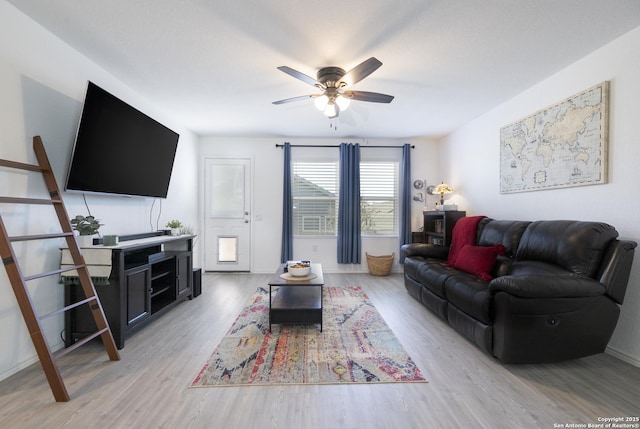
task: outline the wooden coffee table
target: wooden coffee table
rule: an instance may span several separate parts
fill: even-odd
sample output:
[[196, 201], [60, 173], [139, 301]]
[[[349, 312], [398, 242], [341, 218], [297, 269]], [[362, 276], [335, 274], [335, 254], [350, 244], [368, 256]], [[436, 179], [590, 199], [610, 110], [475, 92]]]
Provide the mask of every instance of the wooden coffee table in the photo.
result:
[[312, 263], [311, 268], [311, 275], [303, 278], [292, 277], [283, 278], [285, 264], [281, 265], [269, 283], [269, 330], [272, 324], [319, 324], [322, 332], [323, 292], [324, 281], [321, 264]]

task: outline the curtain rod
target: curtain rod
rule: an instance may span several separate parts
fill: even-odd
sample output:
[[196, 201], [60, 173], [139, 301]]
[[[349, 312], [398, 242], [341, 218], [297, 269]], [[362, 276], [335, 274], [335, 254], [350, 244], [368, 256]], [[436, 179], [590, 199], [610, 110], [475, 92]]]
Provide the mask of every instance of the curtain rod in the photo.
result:
[[[317, 148], [340, 147], [340, 145], [290, 145], [290, 147], [302, 147]], [[380, 145], [382, 146], [360, 146], [360, 148], [403, 148], [403, 146], [402, 146]], [[276, 148], [277, 147], [283, 148], [285, 146], [282, 144], [275, 144]], [[415, 148], [415, 145], [413, 145], [409, 146], [413, 149]]]

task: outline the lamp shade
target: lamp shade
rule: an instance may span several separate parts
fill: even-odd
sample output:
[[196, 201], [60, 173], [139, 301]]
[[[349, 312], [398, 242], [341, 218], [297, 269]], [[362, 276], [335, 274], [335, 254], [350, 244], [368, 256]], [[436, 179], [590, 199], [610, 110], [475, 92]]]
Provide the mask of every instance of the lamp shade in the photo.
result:
[[321, 111], [324, 111], [327, 105], [329, 100], [327, 96], [326, 95], [322, 95], [315, 98], [314, 103], [317, 109]]
[[327, 117], [332, 118], [338, 115], [337, 114], [336, 106], [333, 102], [329, 102], [326, 107], [324, 111], [324, 113]]
[[341, 111], [344, 111], [349, 107], [350, 103], [350, 99], [341, 95], [337, 95], [339, 96], [336, 99], [336, 103]]
[[447, 184], [442, 183], [438, 185], [437, 185], [434, 191], [434, 193], [437, 193], [442, 195], [445, 194], [452, 193], [453, 191], [452, 187], [451, 186]]

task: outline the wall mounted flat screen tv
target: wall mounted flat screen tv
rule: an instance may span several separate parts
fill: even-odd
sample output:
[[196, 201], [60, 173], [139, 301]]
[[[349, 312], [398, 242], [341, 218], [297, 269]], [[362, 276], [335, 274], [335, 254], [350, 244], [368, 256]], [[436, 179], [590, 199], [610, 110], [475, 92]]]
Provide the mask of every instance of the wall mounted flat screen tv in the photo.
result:
[[170, 181], [179, 135], [165, 126], [89, 81], [67, 177], [65, 190], [97, 193], [166, 198]]

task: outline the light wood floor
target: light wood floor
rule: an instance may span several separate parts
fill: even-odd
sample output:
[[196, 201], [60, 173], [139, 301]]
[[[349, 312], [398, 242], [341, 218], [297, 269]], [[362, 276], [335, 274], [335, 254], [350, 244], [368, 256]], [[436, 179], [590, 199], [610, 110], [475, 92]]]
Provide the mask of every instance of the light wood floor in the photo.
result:
[[358, 274], [325, 274], [326, 285], [361, 285], [430, 383], [357, 385], [192, 388], [188, 386], [255, 289], [268, 283], [270, 275], [230, 274], [205, 274], [203, 278], [203, 295], [181, 305], [129, 338], [121, 352], [121, 362], [110, 362], [98, 345], [85, 346], [61, 360], [63, 376], [72, 399], [67, 403], [55, 403], [38, 363], [0, 382], [0, 428], [282, 428], [554, 428], [558, 425], [599, 423], [599, 418], [640, 416], [640, 369], [605, 354], [558, 364], [513, 366], [501, 364], [466, 341], [407, 294], [400, 274], [380, 278]]

